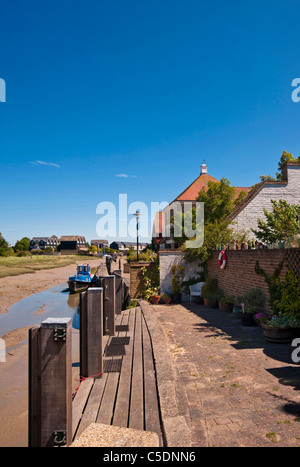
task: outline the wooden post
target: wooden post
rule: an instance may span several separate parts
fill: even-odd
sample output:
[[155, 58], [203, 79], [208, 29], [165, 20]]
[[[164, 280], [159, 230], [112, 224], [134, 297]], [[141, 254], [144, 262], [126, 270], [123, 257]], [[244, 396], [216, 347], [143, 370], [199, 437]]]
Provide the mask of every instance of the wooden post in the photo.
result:
[[28, 369], [29, 373], [28, 384], [28, 443], [29, 447], [41, 447], [41, 402], [40, 398], [41, 394], [40, 385], [40, 368], [41, 364], [40, 357], [40, 326], [29, 329], [28, 352]]
[[109, 275], [111, 276], [106, 276], [101, 279], [101, 283], [103, 290], [103, 334], [106, 335], [114, 336], [115, 332], [115, 318], [116, 296], [115, 287], [116, 275]]
[[72, 441], [72, 318], [48, 318], [37, 328], [30, 329], [29, 336], [29, 447], [45, 447], [68, 446]]
[[116, 314], [121, 314], [123, 307], [124, 291], [123, 284], [122, 271], [120, 270], [114, 270], [113, 274], [115, 275], [116, 279], [115, 283], [116, 301]]
[[103, 371], [103, 318], [103, 288], [91, 288], [86, 291], [81, 293], [80, 298], [80, 374], [84, 377], [90, 377], [96, 375], [100, 375]]

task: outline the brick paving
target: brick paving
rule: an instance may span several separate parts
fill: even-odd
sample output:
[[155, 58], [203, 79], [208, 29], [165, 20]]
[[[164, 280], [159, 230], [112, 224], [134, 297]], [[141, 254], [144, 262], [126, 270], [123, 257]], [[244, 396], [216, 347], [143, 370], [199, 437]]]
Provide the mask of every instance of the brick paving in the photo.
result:
[[300, 380], [300, 364], [292, 363], [291, 354], [294, 349], [290, 344], [272, 344], [265, 341], [262, 329], [258, 327], [243, 327], [239, 319], [232, 313], [223, 312], [194, 303], [185, 303], [181, 305], [164, 305], [152, 306], [161, 324], [187, 396], [190, 412], [190, 426], [192, 434], [192, 446], [223, 447], [300, 447], [300, 402], [299, 398]]

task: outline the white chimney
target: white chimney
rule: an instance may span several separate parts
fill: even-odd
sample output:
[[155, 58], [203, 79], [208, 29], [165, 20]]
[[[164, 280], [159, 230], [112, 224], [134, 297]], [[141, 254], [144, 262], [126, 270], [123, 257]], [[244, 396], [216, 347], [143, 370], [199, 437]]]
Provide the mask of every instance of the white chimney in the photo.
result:
[[200, 168], [201, 170], [200, 174], [203, 175], [201, 174], [206, 174], [208, 173], [207, 169], [207, 165], [203, 162]]

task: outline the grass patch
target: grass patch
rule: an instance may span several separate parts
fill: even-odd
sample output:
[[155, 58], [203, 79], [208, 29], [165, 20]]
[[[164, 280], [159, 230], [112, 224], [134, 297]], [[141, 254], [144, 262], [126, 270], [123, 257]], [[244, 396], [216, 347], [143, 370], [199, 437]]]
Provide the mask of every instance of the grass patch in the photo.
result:
[[64, 256], [40, 255], [24, 257], [17, 257], [13, 256], [9, 257], [0, 257], [0, 278], [19, 275], [29, 273], [33, 273], [40, 270], [57, 268], [75, 264], [77, 260], [80, 262], [84, 262], [91, 261], [92, 257], [87, 257], [74, 255]]

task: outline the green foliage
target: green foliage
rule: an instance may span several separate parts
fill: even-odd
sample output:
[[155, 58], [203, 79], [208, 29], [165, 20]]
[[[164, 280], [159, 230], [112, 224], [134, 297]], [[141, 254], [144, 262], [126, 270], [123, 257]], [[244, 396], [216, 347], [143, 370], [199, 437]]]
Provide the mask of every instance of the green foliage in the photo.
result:
[[261, 181], [275, 181], [277, 180], [273, 177], [269, 175], [261, 175], [260, 178]]
[[218, 283], [218, 282], [216, 278], [211, 277], [207, 276], [206, 281], [203, 285], [201, 290], [201, 294], [202, 298], [205, 298], [211, 300], [217, 300], [222, 299], [220, 298], [224, 296], [224, 294], [220, 288], [219, 290]]
[[270, 319], [264, 321], [264, 325], [265, 324], [269, 326], [276, 327], [283, 329], [292, 328], [296, 328], [300, 327], [300, 319], [296, 317], [291, 316], [288, 314], [278, 314], [280, 315], [275, 315]]
[[235, 302], [235, 298], [234, 296], [230, 296], [222, 295], [224, 296], [220, 296], [218, 300], [220, 304], [233, 306]]
[[266, 220], [258, 219], [258, 230], [251, 229], [258, 239], [265, 243], [269, 243], [284, 242], [291, 237], [300, 232], [300, 204], [296, 205], [291, 205], [284, 200], [278, 200], [280, 201], [271, 200], [273, 208], [272, 213], [264, 209]]
[[141, 268], [141, 272], [143, 277], [143, 285], [142, 298], [148, 301], [150, 300], [151, 296], [155, 295], [159, 295], [159, 263], [158, 256], [156, 259], [150, 267], [145, 267], [145, 266]]
[[205, 224], [219, 222], [225, 219], [232, 212], [234, 205], [235, 188], [230, 185], [230, 181], [225, 178], [221, 178], [220, 182], [216, 182], [208, 181], [208, 188], [206, 192], [200, 190], [197, 200], [199, 202], [205, 202]]
[[28, 237], [24, 237], [20, 240], [19, 240], [15, 243], [14, 250], [16, 252], [25, 251], [29, 251], [30, 247], [30, 240]]
[[134, 299], [130, 301], [130, 304], [125, 308], [128, 309], [134, 308], [138, 306], [139, 306], [139, 304], [137, 300]]
[[233, 230], [229, 225], [229, 221], [223, 221], [219, 222], [217, 221], [215, 222], [204, 225], [204, 241], [202, 246], [198, 248], [194, 248], [184, 249], [185, 253], [185, 258], [187, 262], [191, 263], [198, 259], [204, 262], [211, 256], [212, 252], [216, 250], [220, 246], [227, 245], [234, 238], [234, 234]]
[[266, 298], [262, 291], [260, 289], [256, 288], [251, 288], [240, 297], [241, 301], [240, 303], [242, 306], [242, 311], [246, 313], [252, 313], [250, 314], [260, 313], [264, 311], [265, 307]]
[[171, 267], [172, 279], [171, 278], [173, 293], [178, 295], [181, 291], [183, 286], [183, 281], [185, 270], [184, 266], [177, 264], [175, 264]]
[[1, 250], [5, 250], [9, 248], [9, 244], [8, 243], [4, 238], [0, 232], [0, 248]]
[[286, 151], [283, 151], [282, 155], [278, 164], [278, 172], [276, 173], [277, 179], [278, 180], [282, 180], [282, 169], [284, 165], [288, 162], [300, 162], [300, 156], [297, 157], [299, 158], [296, 158], [290, 153]]
[[293, 271], [289, 270], [284, 276], [284, 278], [280, 286], [280, 297], [275, 300], [275, 305], [281, 314], [282, 313], [287, 314], [292, 317], [300, 319], [300, 283], [298, 278]]
[[277, 304], [281, 297], [281, 291], [279, 275], [280, 275], [284, 263], [284, 259], [282, 259], [279, 264], [275, 269], [272, 275], [267, 274], [259, 265], [259, 261], [256, 262], [255, 269], [256, 273], [263, 276], [268, 286], [269, 294], [270, 297], [268, 301], [271, 309], [274, 313], [278, 313], [279, 311]]
[[[157, 260], [157, 255], [153, 250], [149, 249], [139, 253], [139, 261], [154, 262]], [[131, 247], [130, 248], [127, 253], [127, 262], [129, 263], [137, 261], [137, 254], [135, 250]]]

